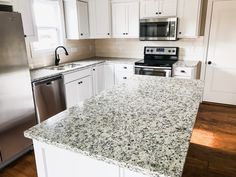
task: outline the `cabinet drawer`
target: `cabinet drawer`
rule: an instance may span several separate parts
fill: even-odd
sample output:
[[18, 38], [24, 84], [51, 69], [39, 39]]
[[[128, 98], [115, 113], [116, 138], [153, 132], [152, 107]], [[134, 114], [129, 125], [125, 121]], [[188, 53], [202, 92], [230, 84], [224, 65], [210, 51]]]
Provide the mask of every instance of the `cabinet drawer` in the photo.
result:
[[192, 77], [194, 70], [194, 68], [180, 67], [176, 67], [175, 69], [174, 67], [173, 75], [176, 76], [177, 76]]
[[87, 76], [91, 75], [91, 68], [86, 68], [88, 69], [81, 70], [66, 74], [64, 74], [64, 82], [65, 84], [79, 79]]
[[116, 64], [115, 67], [115, 71], [119, 73], [126, 74], [127, 75], [134, 74], [134, 66], [132, 65], [118, 64]]

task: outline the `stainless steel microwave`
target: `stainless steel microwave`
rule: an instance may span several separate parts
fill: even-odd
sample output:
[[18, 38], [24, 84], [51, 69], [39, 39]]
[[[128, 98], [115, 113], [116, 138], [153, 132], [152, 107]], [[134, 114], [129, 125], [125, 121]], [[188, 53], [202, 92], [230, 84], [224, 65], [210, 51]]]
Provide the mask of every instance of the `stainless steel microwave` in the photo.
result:
[[177, 33], [178, 19], [176, 18], [154, 18], [150, 19], [141, 19], [140, 22], [140, 40], [143, 41], [173, 41], [177, 40]]

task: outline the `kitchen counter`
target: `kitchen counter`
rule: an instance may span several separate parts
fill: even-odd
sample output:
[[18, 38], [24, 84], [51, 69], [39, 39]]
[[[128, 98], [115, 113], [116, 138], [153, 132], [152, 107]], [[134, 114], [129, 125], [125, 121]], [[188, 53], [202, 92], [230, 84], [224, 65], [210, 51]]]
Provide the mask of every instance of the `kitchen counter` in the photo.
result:
[[203, 82], [198, 80], [188, 80], [172, 78], [165, 78], [149, 76], [139, 76], [135, 75], [129, 80], [129, 84], [123, 84], [102, 92], [98, 95], [87, 100], [83, 106], [75, 106], [30, 129], [25, 132], [25, 136], [39, 142], [45, 143], [60, 148], [88, 156], [92, 158], [122, 167], [150, 176], [160, 177], [158, 176], [181, 177], [190, 141], [191, 136], [203, 90]]
[[30, 71], [31, 76], [31, 80], [32, 82], [50, 77], [60, 74], [70, 72], [74, 70], [78, 70], [81, 69], [97, 64], [107, 62], [107, 63], [111, 63], [120, 64], [118, 63], [125, 64], [133, 64], [140, 59], [121, 58], [109, 58], [99, 57], [96, 57], [92, 58], [81, 60], [71, 62], [69, 63], [73, 63], [80, 64], [80, 66], [71, 69], [63, 70], [55, 70], [47, 69], [50, 67], [39, 68], [41, 69], [35, 69]]
[[200, 61], [192, 61], [188, 60], [190, 61], [183, 61], [185, 60], [182, 61], [180, 60], [174, 64], [173, 67], [192, 67], [190, 68], [195, 67], [197, 67], [199, 65]]

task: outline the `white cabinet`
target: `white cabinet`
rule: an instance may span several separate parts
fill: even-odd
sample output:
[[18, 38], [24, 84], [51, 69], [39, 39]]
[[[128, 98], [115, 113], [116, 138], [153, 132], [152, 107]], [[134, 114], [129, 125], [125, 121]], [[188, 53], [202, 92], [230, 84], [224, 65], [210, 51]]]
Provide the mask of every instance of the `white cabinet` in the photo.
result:
[[161, 17], [173, 17], [177, 15], [177, 0], [141, 0], [140, 5], [140, 18]]
[[92, 80], [91, 69], [89, 68], [87, 69], [67, 74], [64, 75], [65, 88], [66, 92], [66, 98], [67, 108], [68, 108], [77, 104], [79, 104], [83, 103], [83, 101], [93, 96], [93, 84]]
[[202, 0], [178, 0], [178, 15], [177, 15], [179, 19], [178, 34], [178, 38], [194, 38], [199, 36], [201, 23], [200, 22], [201, 10], [201, 6]]
[[106, 63], [104, 65], [104, 69], [105, 85], [105, 89], [109, 89], [113, 87], [115, 84], [115, 77], [114, 72], [115, 74], [114, 64], [110, 64]]
[[129, 78], [133, 75], [134, 75], [134, 67], [133, 65], [123, 64], [116, 64], [115, 67], [115, 84], [126, 83]]
[[23, 25], [24, 33], [29, 40], [34, 41], [32, 40], [37, 40], [37, 30], [36, 26], [35, 21], [33, 10], [33, 0], [14, 0], [13, 6], [14, 10], [15, 11], [21, 13]]
[[87, 39], [90, 37], [89, 28], [89, 20], [88, 7], [88, 3], [87, 1], [69, 0], [64, 0], [64, 13], [65, 19], [66, 35], [67, 39]]
[[92, 73], [93, 79], [93, 85], [94, 95], [98, 94], [102, 91], [105, 90], [105, 81], [104, 68], [104, 64], [102, 63], [103, 64], [98, 64], [94, 66], [93, 65], [92, 71], [93, 75]]
[[34, 140], [34, 144], [38, 177], [120, 177], [120, 171], [118, 166], [110, 164], [106, 162], [84, 155], [63, 149], [57, 148], [57, 147], [38, 142]]
[[115, 1], [113, 2], [112, 3], [112, 36], [115, 38], [138, 38], [139, 36], [139, 3], [138, 1], [124, 2]]
[[111, 6], [110, 0], [89, 0], [89, 12], [90, 30], [90, 38], [96, 39], [97, 38], [110, 38], [111, 36], [111, 15], [110, 10], [111, 12], [110, 4]]

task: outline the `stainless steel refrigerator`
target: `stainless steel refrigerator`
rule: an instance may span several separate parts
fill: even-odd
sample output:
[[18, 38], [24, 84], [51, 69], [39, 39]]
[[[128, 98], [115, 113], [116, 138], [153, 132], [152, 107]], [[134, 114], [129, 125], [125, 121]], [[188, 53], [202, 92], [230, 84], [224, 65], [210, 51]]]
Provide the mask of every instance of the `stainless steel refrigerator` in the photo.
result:
[[32, 142], [24, 137], [23, 132], [27, 129], [31, 127], [36, 124], [35, 112], [32, 91], [30, 76], [29, 70], [24, 36], [22, 22], [20, 13], [8, 12], [0, 12], [0, 169], [8, 163], [21, 155], [25, 152], [32, 146]]

